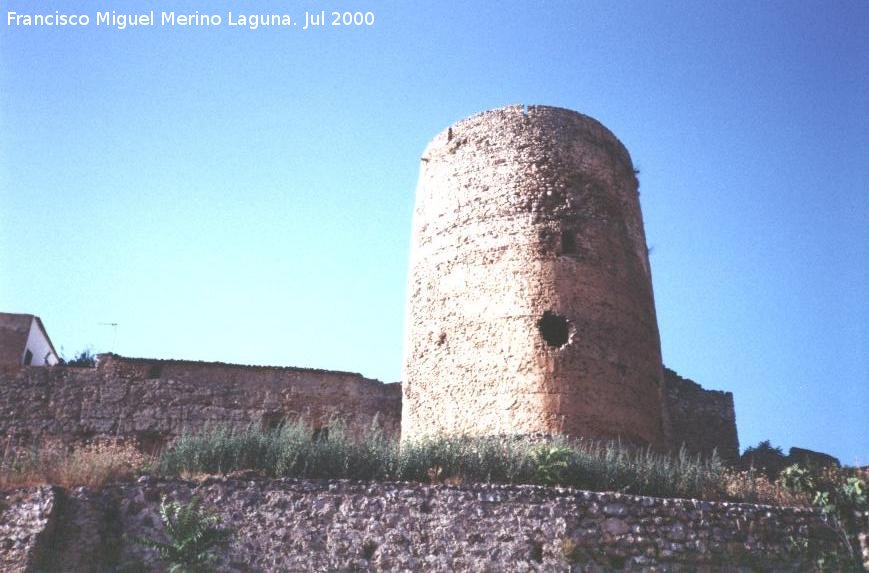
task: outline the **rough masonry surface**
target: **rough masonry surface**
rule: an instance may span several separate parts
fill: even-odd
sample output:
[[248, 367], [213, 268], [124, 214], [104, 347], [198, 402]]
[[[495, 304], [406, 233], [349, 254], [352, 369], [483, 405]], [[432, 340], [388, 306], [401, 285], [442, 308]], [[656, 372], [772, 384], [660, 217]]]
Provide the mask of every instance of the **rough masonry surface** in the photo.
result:
[[[132, 440], [146, 451], [154, 451], [185, 432], [197, 432], [220, 426], [246, 427], [251, 424], [269, 427], [301, 417], [319, 428], [340, 421], [358, 433], [374, 423], [393, 439], [398, 437], [403, 397], [398, 383], [384, 384], [357, 374], [297, 368], [258, 367], [205, 362], [135, 359], [103, 354], [98, 368], [42, 367], [0, 368], [0, 436], [7, 445], [26, 446], [53, 439], [72, 444], [109, 438]], [[715, 449], [724, 460], [734, 461], [739, 457], [732, 394], [702, 389], [699, 385], [665, 369], [666, 405], [675, 433], [676, 447], [685, 446], [689, 452], [709, 455]]]
[[[664, 367], [665, 407], [669, 417], [674, 449], [685, 447], [690, 453], [708, 455], [715, 451], [726, 463], [735, 464], [739, 459], [739, 445], [732, 393], [704, 389], [694, 381], [680, 376], [672, 370]], [[816, 458], [820, 455], [812, 452]]]
[[56, 439], [68, 443], [79, 443], [98, 438], [120, 438], [135, 441], [145, 451], [154, 451], [184, 433], [195, 433], [218, 427], [244, 428], [250, 425], [273, 427], [285, 421], [301, 418], [318, 428], [340, 420], [356, 433], [376, 423], [389, 435], [398, 436], [401, 398], [399, 384], [386, 384], [351, 373], [299, 368], [262, 367], [188, 361], [133, 359], [101, 354], [98, 368], [22, 367], [0, 369], [0, 436], [15, 445], [25, 445], [48, 439]]
[[227, 478], [210, 477], [196, 482], [142, 477], [138, 482], [108, 486], [100, 490], [44, 488], [0, 494], [10, 526], [0, 530], [0, 561], [7, 571], [57, 571], [94, 573], [123, 570], [164, 571], [153, 552], [135, 541], [142, 538], [161, 539], [165, 532], [158, 511], [161, 498], [184, 502], [198, 497], [205, 508], [217, 513], [232, 533], [230, 546], [220, 555], [219, 572], [332, 571], [542, 572], [605, 571], [809, 571], [811, 559], [802, 542], [811, 541], [821, 551], [844, 553], [844, 547], [833, 529], [816, 510], [655, 498], [532, 486], [482, 485], [457, 486], [317, 480], [270, 480], [239, 475]]
[[440, 433], [487, 434], [522, 433], [558, 433], [669, 447], [662, 402], [662, 366], [647, 250], [634, 170], [629, 154], [615, 136], [596, 120], [569, 110], [540, 106], [513, 106], [486, 112], [457, 123], [434, 138], [423, 154], [415, 205], [410, 261], [403, 385], [402, 440]]

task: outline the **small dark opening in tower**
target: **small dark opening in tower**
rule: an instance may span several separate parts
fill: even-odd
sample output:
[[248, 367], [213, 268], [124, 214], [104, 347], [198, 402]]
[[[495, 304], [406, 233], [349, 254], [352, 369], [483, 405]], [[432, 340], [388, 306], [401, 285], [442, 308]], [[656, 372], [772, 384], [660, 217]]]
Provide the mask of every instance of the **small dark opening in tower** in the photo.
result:
[[545, 311], [542, 317], [538, 320], [537, 325], [541, 335], [548, 345], [554, 347], [560, 347], [567, 343], [569, 336], [569, 324], [567, 319], [550, 311]]
[[26, 366], [28, 366], [32, 364], [33, 354], [28, 348], [25, 353], [23, 364]]
[[575, 232], [571, 230], [561, 230], [561, 250], [562, 254], [575, 254], [577, 251], [577, 243], [576, 239]]

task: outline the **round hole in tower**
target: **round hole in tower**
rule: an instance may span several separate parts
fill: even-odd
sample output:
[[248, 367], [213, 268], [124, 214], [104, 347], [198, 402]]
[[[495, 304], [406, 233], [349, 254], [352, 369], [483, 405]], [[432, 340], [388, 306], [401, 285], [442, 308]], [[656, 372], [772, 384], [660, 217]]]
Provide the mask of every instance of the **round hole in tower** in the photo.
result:
[[560, 347], [564, 345], [568, 342], [569, 334], [569, 323], [566, 318], [548, 310], [547, 309], [537, 323], [538, 329], [545, 342], [552, 347]]

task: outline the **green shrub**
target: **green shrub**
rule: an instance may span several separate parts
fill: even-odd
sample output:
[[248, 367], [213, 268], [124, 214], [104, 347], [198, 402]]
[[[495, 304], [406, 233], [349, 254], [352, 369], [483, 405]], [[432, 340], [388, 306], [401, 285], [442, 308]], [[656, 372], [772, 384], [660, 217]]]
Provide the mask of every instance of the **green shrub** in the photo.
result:
[[546, 485], [550, 485], [560, 483], [564, 481], [566, 472], [568, 468], [568, 462], [571, 456], [571, 451], [565, 447], [555, 446], [543, 446], [535, 450], [533, 454], [535, 466], [535, 477], [538, 482]]
[[810, 494], [815, 506], [821, 509], [825, 514], [836, 517], [840, 523], [849, 527], [853, 525], [855, 512], [869, 510], [869, 492], [865, 481], [857, 475], [850, 475], [840, 468], [832, 467], [822, 469], [792, 465], [783, 470], [778, 480], [779, 484], [791, 491]]
[[167, 564], [169, 573], [205, 573], [213, 570], [213, 565], [216, 560], [215, 551], [228, 544], [230, 531], [220, 526], [220, 517], [202, 509], [198, 500], [194, 498], [190, 503], [168, 502], [164, 496], [160, 506], [160, 514], [168, 542], [144, 538], [139, 540], [141, 544], [155, 549], [160, 559]]
[[821, 555], [817, 563], [820, 570], [845, 570], [841, 564], [850, 563], [848, 567], [855, 567], [859, 560], [854, 547], [854, 536], [860, 528], [857, 518], [857, 513], [869, 510], [869, 494], [866, 483], [859, 475], [852, 475], [838, 467], [818, 468], [793, 465], [782, 470], [778, 483], [791, 491], [808, 494], [812, 498], [812, 503], [828, 517], [847, 548], [849, 556], [840, 562], [838, 555]]
[[778, 480], [780, 484], [793, 493], [812, 493], [815, 488], [815, 482], [814, 478], [809, 470], [798, 465], [794, 464], [785, 468], [779, 475]]

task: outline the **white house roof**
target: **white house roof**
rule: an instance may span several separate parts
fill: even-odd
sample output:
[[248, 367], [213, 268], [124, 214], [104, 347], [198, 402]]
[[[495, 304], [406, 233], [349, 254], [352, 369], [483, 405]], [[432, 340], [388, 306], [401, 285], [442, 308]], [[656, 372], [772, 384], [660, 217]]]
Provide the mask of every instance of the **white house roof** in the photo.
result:
[[0, 313], [0, 364], [20, 364], [23, 355], [25, 350], [30, 330], [34, 320], [55, 356], [59, 356], [54, 347], [40, 318], [32, 314], [9, 313]]

